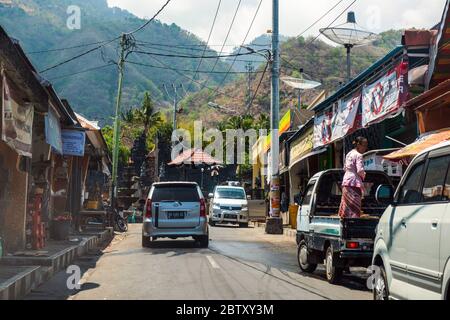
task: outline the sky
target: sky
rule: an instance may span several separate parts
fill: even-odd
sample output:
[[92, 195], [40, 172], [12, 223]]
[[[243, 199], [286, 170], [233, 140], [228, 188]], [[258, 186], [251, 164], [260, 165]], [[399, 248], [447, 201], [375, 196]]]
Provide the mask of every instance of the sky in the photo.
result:
[[[326, 27], [344, 11], [355, 11], [358, 23], [364, 29], [376, 32], [382, 32], [390, 29], [419, 28], [430, 28], [438, 23], [441, 19], [446, 0], [357, 0], [349, 9], [345, 10], [354, 0], [341, 0], [338, 6], [314, 27], [304, 34], [308, 36], [318, 36], [320, 28]], [[206, 42], [210, 31], [218, 5], [219, 0], [173, 0], [159, 17], [162, 22], [170, 24], [174, 23], [196, 35]], [[294, 36], [299, 35], [313, 23], [340, 1], [338, 0], [280, 0], [280, 33], [287, 36]], [[249, 42], [255, 38], [271, 29], [272, 0], [241, 0], [242, 2], [227, 44], [230, 46], [228, 50], [243, 43], [259, 3], [262, 1], [261, 7], [245, 43]], [[216, 23], [211, 36], [210, 45], [221, 45], [225, 39], [239, 0], [222, 0]], [[162, 6], [167, 0], [107, 0], [110, 6], [115, 6], [125, 9], [142, 18], [152, 17]], [[343, 14], [333, 25], [344, 23], [347, 15]]]

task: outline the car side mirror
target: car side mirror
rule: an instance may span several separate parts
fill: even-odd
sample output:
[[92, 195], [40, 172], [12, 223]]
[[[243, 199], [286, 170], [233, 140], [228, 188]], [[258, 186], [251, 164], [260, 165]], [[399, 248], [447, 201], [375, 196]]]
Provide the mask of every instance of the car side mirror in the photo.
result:
[[249, 195], [247, 195], [247, 200], [252, 200], [252, 197]]
[[212, 199], [214, 197], [213, 193], [209, 193], [208, 196], [209, 199]]
[[394, 200], [394, 189], [392, 186], [388, 185], [381, 185], [377, 188], [376, 195], [376, 201], [380, 204], [392, 204]]

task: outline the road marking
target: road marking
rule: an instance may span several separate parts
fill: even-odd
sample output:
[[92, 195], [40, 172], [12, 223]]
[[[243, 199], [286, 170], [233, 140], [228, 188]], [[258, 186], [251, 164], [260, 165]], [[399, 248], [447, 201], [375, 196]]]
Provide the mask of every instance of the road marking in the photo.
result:
[[211, 265], [214, 269], [220, 269], [220, 267], [212, 257], [212, 256], [207, 255], [206, 257]]

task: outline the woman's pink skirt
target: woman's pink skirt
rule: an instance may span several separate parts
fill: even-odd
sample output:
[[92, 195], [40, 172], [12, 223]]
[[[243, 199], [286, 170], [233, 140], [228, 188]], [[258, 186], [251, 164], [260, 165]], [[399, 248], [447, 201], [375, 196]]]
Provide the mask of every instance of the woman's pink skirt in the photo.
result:
[[352, 187], [343, 187], [343, 193], [340, 207], [339, 212], [339, 216], [342, 218], [358, 218], [361, 216], [362, 196], [362, 192], [360, 188]]

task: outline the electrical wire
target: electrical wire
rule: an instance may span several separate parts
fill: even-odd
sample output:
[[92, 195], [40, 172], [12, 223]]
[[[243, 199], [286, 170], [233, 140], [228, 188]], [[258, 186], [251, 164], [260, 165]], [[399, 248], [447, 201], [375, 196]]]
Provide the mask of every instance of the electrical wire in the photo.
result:
[[[230, 72], [222, 71], [216, 71], [198, 70], [198, 71], [191, 69], [181, 69], [169, 67], [163, 67], [150, 64], [143, 63], [132, 61], [128, 61], [126, 62], [134, 65], [138, 65], [153, 68], [159, 69], [176, 71], [183, 72], [199, 73], [206, 74], [225, 74]], [[232, 72], [229, 73], [233, 74], [248, 74], [248, 72], [240, 71], [242, 72], [236, 71]], [[255, 71], [250, 73], [254, 74], [258, 74], [263, 72], [261, 71]]]
[[[357, 1], [358, 0], [353, 0], [352, 3], [351, 3], [328, 25], [327, 26], [326, 28], [330, 28], [339, 18], [347, 12], [347, 10], [351, 8]], [[313, 43], [320, 37], [321, 33], [319, 31], [319, 34], [308, 44], [306, 45], [311, 45]]]
[[[257, 8], [255, 13], [251, 21], [250, 25], [246, 34], [243, 41], [241, 46], [244, 46], [246, 42], [252, 28], [257, 17], [262, 4], [263, 0], [260, 0], [260, 1]], [[240, 54], [241, 48], [240, 46], [238, 52], [228, 70], [230, 73], [236, 61], [237, 56], [242, 55]], [[227, 78], [227, 73], [222, 80], [220, 84], [217, 88], [214, 94], [216, 95], [219, 89], [225, 82]], [[253, 52], [250, 52], [250, 54], [253, 54]], [[249, 54], [248, 52], [247, 55]]]
[[[198, 59], [207, 59], [226, 58], [242, 56], [247, 56], [252, 55], [255, 53], [253, 52], [239, 53], [223, 55], [201, 56], [190, 55], [176, 54], [166, 54], [155, 52], [142, 51], [138, 50], [134, 50], [133, 52], [135, 53], [148, 55], [153, 56], [157, 56], [168, 57], [177, 58]], [[256, 51], [257, 53], [264, 52], [266, 51], [264, 50], [260, 50], [262, 51]]]
[[26, 54], [32, 55], [33, 54], [37, 54], [54, 52], [58, 52], [63, 51], [80, 48], [94, 45], [101, 44], [106, 42], [108, 41], [99, 41], [91, 43], [90, 43], [74, 46], [62, 48], [58, 48], [46, 50], [36, 51], [27, 52]]
[[299, 38], [307, 32], [323, 19], [337, 7], [345, 0], [341, 0], [337, 3], [324, 14], [312, 24], [297, 36], [295, 37], [298, 38]]
[[167, 0], [167, 2], [158, 10], [154, 16], [141, 26], [135, 30], [130, 32], [126, 33], [126, 35], [131, 35], [137, 33], [146, 27], [157, 18], [162, 11], [167, 7], [172, 0]]
[[[193, 76], [194, 80], [197, 75], [203, 61], [203, 57], [204, 57], [208, 48], [209, 43], [216, 24], [217, 19], [220, 9], [222, 2], [222, 0], [219, 0], [218, 4], [210, 31], [204, 49], [202, 53], [202, 57], [199, 62], [197, 66], [196, 70]], [[192, 84], [192, 82], [190, 82], [188, 87], [188, 91], [189, 90]]]
[[[100, 49], [105, 46], [121, 38], [123, 36], [119, 36], [111, 40], [106, 41], [98, 46], [79, 54], [71, 58], [67, 59], [52, 66], [48, 67], [40, 72], [40, 73], [44, 73], [76, 60], [88, 54]], [[158, 12], [150, 19], [140, 27], [137, 29], [131, 32], [130, 32], [126, 34], [131, 36], [131, 35], [138, 32], [144, 28], [149, 24], [156, 19], [156, 18], [166, 7], [171, 1], [172, 0], [168, 0]]]
[[110, 63], [108, 64], [91, 68], [87, 69], [74, 73], [68, 74], [50, 78], [48, 80], [54, 81], [55, 80], [71, 77], [76, 75], [84, 73], [101, 69], [114, 65], [117, 65], [114, 63]]
[[[201, 82], [194, 79], [179, 71], [175, 70], [172, 71], [176, 72], [179, 75], [198, 84], [203, 88], [209, 89], [210, 90], [216, 92], [216, 89], [206, 86], [202, 83]], [[153, 59], [159, 63], [163, 66], [167, 68], [171, 68], [170, 67], [159, 59], [153, 56], [149, 56]], [[219, 90], [219, 93], [224, 96], [231, 98], [234, 98], [227, 94]], [[218, 87], [217, 89], [219, 89]]]
[[[230, 35], [236, 19], [238, 13], [242, 2], [242, 0], [239, 0], [239, 1], [235, 10], [232, 20], [228, 29], [227, 34], [225, 38], [219, 53], [220, 56], [223, 52]], [[219, 61], [219, 58], [217, 58], [213, 66], [212, 71], [214, 71]]]
[[254, 100], [255, 100], [261, 86], [265, 76], [268, 68], [269, 66], [269, 61], [267, 61], [262, 75], [256, 90], [251, 100], [250, 100], [248, 108], [250, 109], [252, 107]]

